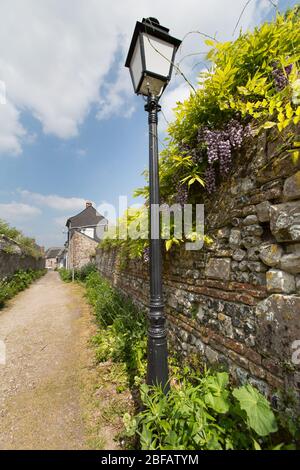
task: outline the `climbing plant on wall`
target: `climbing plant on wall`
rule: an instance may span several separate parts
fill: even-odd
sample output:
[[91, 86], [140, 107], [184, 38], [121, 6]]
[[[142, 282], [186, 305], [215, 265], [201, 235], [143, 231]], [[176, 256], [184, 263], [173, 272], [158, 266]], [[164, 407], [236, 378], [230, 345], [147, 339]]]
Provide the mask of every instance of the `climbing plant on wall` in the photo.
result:
[[[205, 41], [210, 48], [206, 58], [211, 62], [211, 70], [200, 73], [199, 87], [187, 100], [177, 105], [174, 122], [168, 127], [168, 147], [162, 152], [161, 165], [162, 194], [165, 199], [187, 202], [192, 185], [198, 185], [197, 192], [201, 191], [203, 177], [207, 191], [212, 192], [216, 187], [216, 178], [218, 174], [224, 176], [229, 172], [231, 163], [234, 156], [248, 138], [260, 132], [264, 129], [275, 128], [278, 133], [282, 133], [289, 126], [297, 125], [300, 121], [300, 82], [299, 69], [300, 47], [300, 9], [297, 7], [283, 15], [278, 14], [275, 20], [257, 27], [254, 31], [241, 34], [236, 41], [221, 43], [210, 39]], [[295, 139], [292, 146], [292, 158], [298, 159], [300, 143]]]
[[[167, 147], [161, 153], [160, 168], [161, 200], [169, 204], [178, 203], [182, 205], [188, 202], [199, 202], [203, 191], [214, 192], [219, 178], [226, 178], [235, 157], [242, 147], [250, 138], [267, 129], [271, 128], [285, 139], [290, 141], [289, 149], [294, 160], [299, 159], [300, 143], [292, 129], [300, 123], [300, 77], [299, 70], [300, 48], [300, 7], [296, 7], [283, 15], [279, 13], [274, 20], [239, 36], [236, 40], [222, 43], [211, 39], [205, 41], [210, 48], [207, 58], [211, 65], [210, 70], [200, 73], [198, 89], [192, 92], [187, 100], [178, 104], [175, 110], [175, 120], [168, 127]], [[121, 241], [121, 245], [134, 254], [137, 250], [141, 254], [145, 244]], [[144, 197], [147, 202], [149, 189], [147, 185], [136, 190], [135, 195]], [[166, 248], [171, 248], [170, 242]]]

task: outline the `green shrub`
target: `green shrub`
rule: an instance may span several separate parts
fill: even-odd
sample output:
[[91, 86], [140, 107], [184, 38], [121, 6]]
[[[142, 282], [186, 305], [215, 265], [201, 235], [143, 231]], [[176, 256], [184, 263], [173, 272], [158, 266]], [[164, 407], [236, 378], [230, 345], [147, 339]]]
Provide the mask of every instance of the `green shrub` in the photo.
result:
[[72, 280], [72, 271], [65, 268], [61, 268], [58, 270], [61, 278], [64, 282], [68, 282]]
[[35, 280], [39, 278], [45, 274], [46, 270], [32, 270], [30, 269], [25, 271], [21, 270], [17, 271], [14, 275], [8, 278], [4, 279], [0, 281], [0, 307], [4, 306], [5, 302], [14, 296], [19, 292], [25, 289]]
[[87, 264], [80, 269], [79, 270], [75, 270], [75, 279], [80, 281], [84, 281], [88, 276], [90, 273], [97, 272], [97, 268], [95, 264], [91, 262]]
[[100, 329], [99, 333], [94, 337], [93, 341], [96, 347], [96, 353], [97, 357], [100, 362], [111, 360], [115, 362], [126, 364], [129, 380], [132, 384], [135, 374], [144, 375], [145, 371], [146, 347], [146, 343], [147, 339], [145, 314], [138, 309], [131, 301], [111, 287], [111, 285], [96, 272], [91, 272], [86, 279], [87, 298], [94, 307], [96, 316]]
[[141, 398], [145, 409], [133, 418], [128, 414], [124, 415], [124, 421], [127, 437], [139, 436], [140, 446], [143, 450], [228, 450], [293, 449], [294, 445], [285, 446], [281, 441], [278, 431], [278, 420], [265, 397], [256, 389], [249, 384], [236, 388], [230, 386], [228, 373], [224, 372], [211, 373], [207, 372], [201, 377], [194, 375], [188, 370], [188, 377], [177, 377], [177, 385], [172, 387], [166, 396], [159, 387], [149, 387], [143, 383], [141, 387]]
[[[97, 266], [93, 263], [89, 263], [80, 269], [75, 269], [74, 272], [74, 280], [80, 281], [84, 281], [90, 273], [98, 271], [97, 270]], [[68, 282], [72, 280], [73, 275], [73, 271], [69, 269], [63, 268], [58, 269], [60, 276], [63, 281]]]
[[[40, 258], [42, 255], [41, 249], [37, 245], [34, 239], [27, 237], [20, 231], [13, 227], [12, 227], [0, 218], [0, 236], [3, 235], [15, 241], [19, 245], [22, 250], [23, 254], [31, 256], [35, 258]], [[7, 247], [5, 252], [11, 252], [9, 247]]]

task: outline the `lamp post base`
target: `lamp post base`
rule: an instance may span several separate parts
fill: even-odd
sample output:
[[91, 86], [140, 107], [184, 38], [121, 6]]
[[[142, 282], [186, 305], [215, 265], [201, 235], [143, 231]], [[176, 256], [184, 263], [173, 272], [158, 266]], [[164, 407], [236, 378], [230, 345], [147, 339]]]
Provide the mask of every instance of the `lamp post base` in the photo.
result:
[[158, 303], [150, 302], [148, 318], [149, 318], [148, 339], [148, 356], [147, 379], [148, 385], [160, 385], [166, 394], [169, 390], [168, 371], [168, 361], [167, 338], [166, 322], [163, 310], [164, 307], [162, 302]]

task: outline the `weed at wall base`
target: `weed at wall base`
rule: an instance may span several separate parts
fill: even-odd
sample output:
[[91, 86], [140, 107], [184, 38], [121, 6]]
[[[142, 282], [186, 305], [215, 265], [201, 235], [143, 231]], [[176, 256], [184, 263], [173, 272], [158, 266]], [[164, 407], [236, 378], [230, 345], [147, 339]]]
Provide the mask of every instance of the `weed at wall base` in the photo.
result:
[[144, 312], [139, 311], [133, 303], [113, 288], [108, 281], [101, 277], [98, 272], [90, 272], [85, 279], [86, 295], [89, 303], [93, 306], [99, 330], [92, 340], [98, 362], [111, 362], [111, 379], [118, 389], [121, 383], [117, 374], [121, 374], [122, 390], [127, 386], [135, 393], [139, 388], [140, 394], [137, 409], [134, 414], [125, 413], [123, 420], [125, 429], [120, 437], [127, 449], [140, 448], [144, 450], [226, 450], [295, 449], [299, 440], [299, 427], [295, 427], [293, 432], [286, 426], [282, 426], [282, 421], [278, 413], [260, 392], [249, 384], [239, 387], [232, 387], [227, 372], [214, 372], [204, 369], [200, 372], [184, 365], [179, 367], [174, 355], [170, 354], [170, 363], [171, 389], [166, 397], [159, 387], [149, 387], [145, 384], [147, 335], [146, 316]]

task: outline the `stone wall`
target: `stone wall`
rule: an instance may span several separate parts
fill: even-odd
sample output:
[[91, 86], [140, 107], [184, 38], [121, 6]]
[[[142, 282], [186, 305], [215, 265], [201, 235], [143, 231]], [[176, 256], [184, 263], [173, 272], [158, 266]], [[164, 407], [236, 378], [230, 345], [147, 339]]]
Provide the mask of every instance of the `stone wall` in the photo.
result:
[[7, 237], [1, 236], [0, 241], [0, 280], [6, 277], [12, 276], [15, 272], [19, 270], [23, 270], [32, 269], [32, 270], [43, 269], [45, 266], [45, 259], [42, 257], [38, 259], [28, 255], [24, 255], [19, 245], [12, 240], [8, 239]]
[[[182, 247], [164, 255], [164, 293], [170, 334], [169, 338], [184, 355], [194, 352], [200, 353], [208, 363], [222, 363], [229, 369], [234, 379], [239, 382], [250, 382], [268, 395], [281, 388], [292, 389], [298, 394], [300, 389], [300, 368], [292, 359], [296, 342], [300, 339], [300, 162], [293, 164], [290, 153], [275, 140], [267, 139], [266, 134], [254, 141], [252, 147], [237, 157], [231, 176], [219, 186], [218, 191], [205, 199], [205, 231], [214, 239], [213, 243], [199, 251], [187, 251]], [[148, 268], [142, 261], [132, 260], [128, 262], [126, 268], [121, 270], [116, 250], [106, 251], [98, 249], [96, 259], [99, 270], [119, 288], [145, 307], [148, 301]]]
[[90, 258], [94, 255], [98, 242], [92, 239], [86, 235], [78, 231], [74, 231], [71, 238], [69, 243], [68, 256], [68, 269], [79, 269], [81, 268], [90, 262]]

